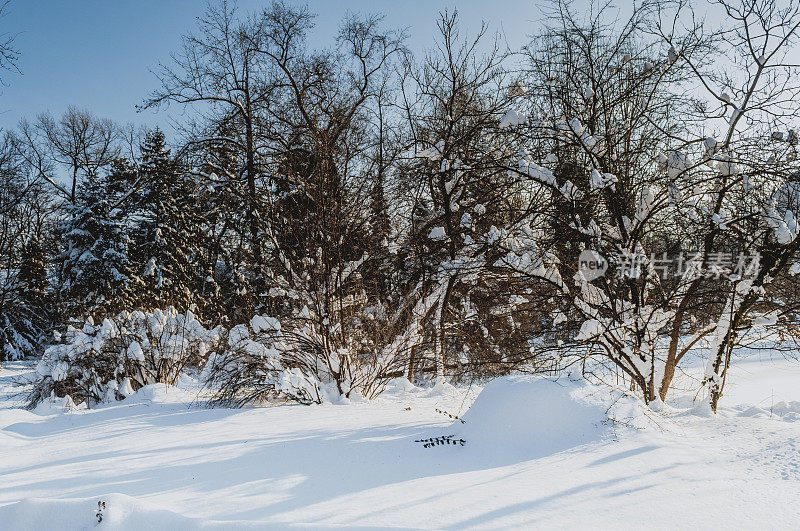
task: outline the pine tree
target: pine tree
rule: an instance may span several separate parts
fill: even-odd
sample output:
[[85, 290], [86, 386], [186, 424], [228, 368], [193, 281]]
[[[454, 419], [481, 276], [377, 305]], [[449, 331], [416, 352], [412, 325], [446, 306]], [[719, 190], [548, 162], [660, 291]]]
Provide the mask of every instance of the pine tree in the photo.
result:
[[[247, 206], [245, 184], [237, 177], [243, 155], [231, 143], [208, 143], [196, 154], [199, 158], [199, 189], [194, 196], [196, 202], [202, 202], [202, 229], [197, 241], [203, 241], [199, 263], [203, 264], [203, 277], [198, 296], [203, 303], [203, 316], [212, 322], [230, 319], [237, 323], [250, 318], [256, 311], [258, 290], [253, 287], [253, 270], [257, 268], [252, 257], [247, 229], [242, 222]], [[214, 134], [225, 139], [236, 135], [226, 124], [220, 124]]]
[[123, 212], [114, 203], [115, 196], [109, 192], [108, 177], [90, 177], [80, 188], [77, 204], [66, 207], [70, 218], [60, 226], [59, 235], [64, 244], [63, 251], [57, 259], [59, 267], [61, 283], [59, 291], [60, 306], [66, 320], [82, 320], [86, 317], [99, 318], [113, 314], [126, 306], [130, 299], [131, 283], [128, 256], [129, 238], [125, 230]]
[[19, 359], [34, 353], [41, 337], [41, 330], [36, 324], [37, 316], [21, 297], [22, 291], [18, 283], [12, 281], [10, 285], [5, 285], [0, 288], [0, 361]]
[[43, 248], [38, 238], [33, 237], [22, 246], [19, 271], [19, 283], [24, 293], [24, 298], [36, 312], [43, 316], [49, 312], [48, 303], [48, 292], [49, 282], [47, 276], [47, 258]]
[[15, 359], [34, 354], [39, 350], [49, 318], [50, 311], [48, 305], [46, 256], [37, 238], [33, 238], [23, 244], [19, 253], [19, 262], [14, 274], [8, 277], [2, 291], [0, 306], [2, 317], [0, 317], [0, 359]]
[[13, 275], [5, 278], [0, 290], [0, 361], [19, 359], [35, 353], [42, 336], [42, 324], [41, 315], [36, 310], [25, 298], [24, 284], [19, 280], [19, 275]]
[[164, 134], [158, 129], [147, 134], [141, 147], [142, 157], [136, 179], [140, 186], [133, 207], [132, 259], [136, 266], [135, 276], [141, 292], [136, 295], [144, 305], [154, 307], [174, 306], [182, 310], [196, 308], [197, 297], [205, 277], [202, 261], [202, 243], [205, 239], [202, 229], [202, 218], [198, 197], [198, 185], [183, 169], [179, 160], [171, 156], [166, 144]]

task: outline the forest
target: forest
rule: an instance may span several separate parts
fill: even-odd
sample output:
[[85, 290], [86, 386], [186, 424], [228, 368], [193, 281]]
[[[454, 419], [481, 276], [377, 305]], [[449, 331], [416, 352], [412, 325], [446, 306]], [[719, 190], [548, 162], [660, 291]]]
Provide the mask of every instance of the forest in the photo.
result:
[[[343, 15], [337, 37], [328, 43], [308, 42], [316, 18], [310, 8], [278, 1], [251, 12], [226, 1], [210, 3], [167, 65], [154, 65], [153, 92], [142, 95], [140, 109], [185, 109], [182, 124], [169, 136], [158, 127], [136, 129], [76, 106], [59, 115], [44, 112], [2, 132], [0, 148], [0, 360], [36, 359], [36, 381], [27, 400], [32, 407], [54, 396], [93, 406], [122, 399], [153, 383], [175, 384], [186, 373], [200, 379], [215, 404], [237, 407], [278, 400], [308, 404], [358, 397], [372, 400], [400, 376], [418, 385], [481, 381], [518, 372], [551, 375], [572, 368], [591, 381], [615, 383], [651, 406], [669, 399], [688, 352], [704, 347], [704, 369], [691, 385], [711, 411], [716, 411], [738, 352], [770, 338], [769, 348], [792, 357], [797, 353], [800, 184], [797, 49], [800, 8], [792, 2], [721, 0], [714, 4], [718, 24], [704, 23], [692, 4], [682, 0], [644, 0], [622, 13], [601, 2], [579, 11], [568, 0], [556, 0], [544, 9], [542, 26], [521, 49], [510, 49], [488, 26], [466, 33], [454, 9], [439, 13], [435, 47], [412, 54], [406, 32], [380, 15]], [[0, 18], [2, 81], [12, 83], [20, 52]]]

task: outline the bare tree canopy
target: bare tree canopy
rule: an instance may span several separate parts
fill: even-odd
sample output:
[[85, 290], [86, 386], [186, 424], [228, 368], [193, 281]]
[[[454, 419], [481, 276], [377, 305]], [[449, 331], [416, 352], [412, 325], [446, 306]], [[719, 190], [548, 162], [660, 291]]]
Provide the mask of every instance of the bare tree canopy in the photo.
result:
[[[19, 69], [17, 65], [21, 54], [14, 46], [15, 36], [12, 32], [2, 31], [0, 34], [0, 71], [10, 71], [20, 73]], [[7, 14], [11, 0], [4, 0], [0, 5], [0, 24], [2, 24], [4, 19]], [[0, 84], [5, 81], [3, 76], [0, 76]]]

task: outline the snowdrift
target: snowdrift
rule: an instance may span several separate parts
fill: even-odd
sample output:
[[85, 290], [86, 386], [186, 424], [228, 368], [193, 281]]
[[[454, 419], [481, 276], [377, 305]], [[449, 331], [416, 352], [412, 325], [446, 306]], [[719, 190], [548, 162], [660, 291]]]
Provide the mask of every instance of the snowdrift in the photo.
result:
[[776, 419], [782, 420], [786, 422], [796, 422], [800, 421], [800, 401], [791, 401], [789, 402], [781, 401], [768, 407], [750, 406], [738, 406], [730, 409], [736, 414], [741, 417], [748, 417]]
[[[98, 527], [119, 530], [157, 530], [236, 529], [247, 528], [246, 523], [226, 524], [185, 517], [171, 511], [154, 506], [132, 497], [121, 494], [112, 494], [107, 496], [88, 499], [68, 499], [64, 500], [30, 499], [0, 507], [0, 520], [3, 528], [21, 531], [48, 529], [78, 530]], [[98, 501], [105, 502], [105, 508], [101, 513], [98, 509]]]
[[[187, 377], [182, 377], [179, 386], [174, 386], [162, 383], [152, 384], [147, 385], [134, 392], [121, 401], [109, 402], [103, 402], [96, 405], [90, 410], [98, 410], [123, 406], [131, 406], [140, 404], [166, 406], [172, 405], [183, 406], [189, 406], [198, 401], [200, 385]], [[84, 403], [76, 404], [68, 394], [64, 398], [53, 396], [46, 398], [36, 405], [32, 412], [40, 416], [48, 416], [65, 413], [86, 412], [91, 409]]]
[[508, 376], [493, 380], [483, 389], [467, 412], [448, 429], [438, 433], [431, 433], [432, 437], [452, 435], [452, 440], [463, 440], [465, 451], [482, 453], [511, 452], [524, 458], [533, 458], [551, 454], [601, 439], [606, 432], [607, 411], [608, 405], [593, 399], [591, 385], [566, 379], [553, 379], [528, 376]]
[[174, 404], [183, 405], [190, 405], [198, 400], [197, 395], [201, 386], [184, 376], [179, 383], [183, 385], [173, 386], [161, 383], [147, 385], [141, 388], [133, 394], [124, 399], [121, 403], [126, 405], [141, 404], [151, 404], [170, 405]]
[[[57, 529], [65, 531], [79, 531], [91, 529], [112, 529], [116, 531], [208, 531], [265, 530], [295, 528], [340, 528], [344, 526], [315, 523], [306, 525], [302, 523], [239, 520], [223, 521], [188, 517], [127, 495], [117, 493], [95, 498], [67, 499], [29, 499], [0, 507], [0, 528], [18, 531], [38, 531], [46, 529]], [[370, 526], [346, 526], [361, 529], [380, 529]], [[98, 501], [105, 505], [99, 506]]]

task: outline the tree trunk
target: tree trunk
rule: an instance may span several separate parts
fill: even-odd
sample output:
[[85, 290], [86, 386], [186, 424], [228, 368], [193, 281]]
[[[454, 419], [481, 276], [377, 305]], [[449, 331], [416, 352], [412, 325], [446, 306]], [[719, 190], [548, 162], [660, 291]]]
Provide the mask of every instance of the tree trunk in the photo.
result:
[[437, 323], [438, 329], [436, 333], [436, 355], [437, 379], [444, 379], [445, 375], [445, 335], [446, 317], [445, 312], [452, 294], [452, 290], [456, 279], [455, 275], [451, 275], [448, 280], [446, 288], [440, 300], [439, 306], [437, 309]]

